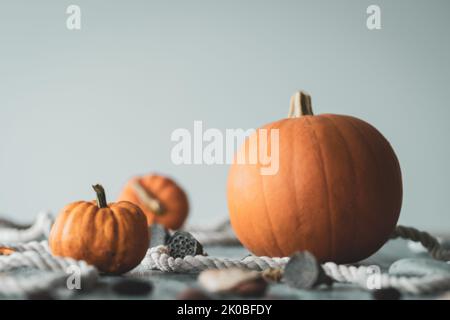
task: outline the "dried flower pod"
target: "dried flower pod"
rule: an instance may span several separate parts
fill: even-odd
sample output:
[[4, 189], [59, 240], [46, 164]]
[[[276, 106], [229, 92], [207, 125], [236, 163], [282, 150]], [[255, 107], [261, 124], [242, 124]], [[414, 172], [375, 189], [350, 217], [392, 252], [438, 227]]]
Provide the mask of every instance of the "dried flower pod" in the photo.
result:
[[325, 274], [325, 272], [320, 264], [314, 255], [307, 251], [301, 251], [303, 252], [298, 252], [291, 256], [291, 257], [284, 269], [283, 278], [286, 283], [290, 286], [299, 289], [311, 289], [322, 284], [331, 285], [333, 280]]
[[267, 282], [262, 277], [260, 272], [244, 270], [237, 268], [231, 268], [229, 269], [211, 269], [201, 272], [198, 278], [200, 285], [209, 292], [214, 293], [223, 293], [234, 294], [242, 296], [252, 296], [257, 297], [262, 296], [265, 294], [267, 287]]
[[189, 233], [184, 231], [177, 231], [170, 237], [167, 244], [170, 256], [176, 258], [183, 258], [186, 256], [191, 256], [202, 255], [204, 254], [202, 245]]

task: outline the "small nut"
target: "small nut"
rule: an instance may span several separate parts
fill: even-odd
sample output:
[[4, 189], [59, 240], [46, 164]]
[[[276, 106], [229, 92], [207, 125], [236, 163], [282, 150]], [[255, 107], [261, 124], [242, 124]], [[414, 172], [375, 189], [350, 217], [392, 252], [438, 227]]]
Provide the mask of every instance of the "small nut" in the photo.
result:
[[262, 277], [260, 272], [244, 270], [237, 268], [231, 268], [229, 269], [218, 269], [220, 270], [212, 269], [203, 271], [199, 276], [198, 281], [203, 288], [209, 292], [214, 293], [225, 293], [234, 294], [242, 296], [262, 296], [266, 292], [267, 286], [267, 282]]
[[250, 280], [246, 281], [244, 281], [237, 285], [232, 289], [232, 293], [245, 297], [259, 297], [263, 296], [266, 292], [268, 284], [265, 280], [265, 279], [261, 277]]

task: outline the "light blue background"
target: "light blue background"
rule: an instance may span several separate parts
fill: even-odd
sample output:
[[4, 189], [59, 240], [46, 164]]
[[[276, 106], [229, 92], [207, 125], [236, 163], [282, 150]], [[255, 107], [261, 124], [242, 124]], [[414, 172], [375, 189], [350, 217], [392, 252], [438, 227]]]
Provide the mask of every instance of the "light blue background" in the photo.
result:
[[[184, 127], [192, 130], [194, 120], [202, 120], [207, 128], [252, 128], [286, 116], [290, 94], [301, 87], [312, 94], [314, 112], [350, 114], [372, 123], [390, 140], [400, 160], [404, 181], [404, 202], [400, 222], [435, 231], [446, 231], [450, 223], [448, 206], [450, 173], [449, 119], [450, 83], [450, 1], [380, 1], [349, 0], [343, 1], [214, 1], [210, 0], [176, 1], [0, 1], [0, 212], [19, 221], [31, 221], [38, 210], [46, 208], [56, 212], [66, 203], [76, 200], [93, 198], [92, 183], [101, 182], [107, 189], [110, 200], [115, 200], [125, 182], [131, 175], [153, 171], [167, 173], [176, 178], [188, 191], [192, 205], [189, 223], [211, 225], [226, 217], [226, 186], [227, 166], [174, 166], [170, 160], [171, 143], [170, 134], [174, 129]], [[366, 7], [376, 3], [382, 8], [382, 31], [369, 31], [366, 27]], [[69, 4], [78, 4], [82, 11], [82, 31], [69, 31], [66, 27], [66, 9]]]

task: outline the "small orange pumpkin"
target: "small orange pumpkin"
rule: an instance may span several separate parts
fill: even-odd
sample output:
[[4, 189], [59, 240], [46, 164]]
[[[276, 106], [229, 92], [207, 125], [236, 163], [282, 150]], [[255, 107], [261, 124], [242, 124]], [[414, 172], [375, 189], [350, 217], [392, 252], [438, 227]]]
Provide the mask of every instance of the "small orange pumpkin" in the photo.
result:
[[80, 201], [69, 204], [61, 211], [52, 227], [49, 237], [49, 245], [52, 253], [57, 256], [70, 257], [79, 260], [83, 260], [95, 266], [102, 272], [114, 274], [122, 274], [136, 267], [144, 257], [148, 248], [149, 240], [149, 232], [145, 216], [139, 207], [127, 201], [107, 204], [104, 190], [101, 185], [92, 186], [97, 194], [97, 203], [93, 202]]
[[152, 174], [134, 178], [129, 181], [124, 188], [119, 198], [119, 201], [129, 201], [139, 206], [145, 214], [149, 225], [156, 223], [163, 225], [167, 228], [174, 230], [178, 229], [182, 226], [188, 215], [189, 205], [187, 196], [183, 189], [179, 186], [171, 179], [161, 175]]
[[[230, 168], [228, 180], [228, 204], [231, 223], [238, 238], [255, 255], [288, 256], [299, 250], [309, 250], [321, 261], [334, 261], [340, 263], [350, 263], [366, 258], [378, 250], [389, 238], [395, 227], [400, 213], [402, 200], [402, 181], [399, 163], [391, 146], [381, 133], [368, 123], [350, 116], [329, 114], [313, 115], [310, 96], [302, 91], [291, 97], [290, 117], [261, 127], [269, 131], [279, 129], [279, 171], [273, 175], [261, 175], [261, 170], [264, 166], [259, 162], [240, 164], [236, 162]], [[238, 152], [237, 159], [246, 158], [246, 152], [257, 152], [250, 136]]]

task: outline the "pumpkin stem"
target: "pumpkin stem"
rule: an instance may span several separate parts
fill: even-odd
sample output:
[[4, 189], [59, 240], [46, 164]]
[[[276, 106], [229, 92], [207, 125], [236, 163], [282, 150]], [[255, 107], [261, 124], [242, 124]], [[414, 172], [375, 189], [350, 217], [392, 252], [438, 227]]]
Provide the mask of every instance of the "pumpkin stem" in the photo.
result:
[[92, 186], [97, 195], [97, 206], [100, 208], [106, 208], [107, 206], [106, 196], [104, 188], [99, 184], [97, 184]]
[[132, 187], [140, 201], [141, 202], [149, 209], [154, 213], [157, 215], [162, 215], [166, 212], [165, 211], [159, 200], [153, 195], [148, 191], [144, 189], [137, 179], [133, 184], [132, 182]]
[[289, 111], [288, 118], [297, 118], [301, 116], [310, 115], [314, 115], [313, 113], [311, 100], [311, 96], [307, 93], [303, 91], [297, 91], [291, 98], [290, 103], [290, 107]]

